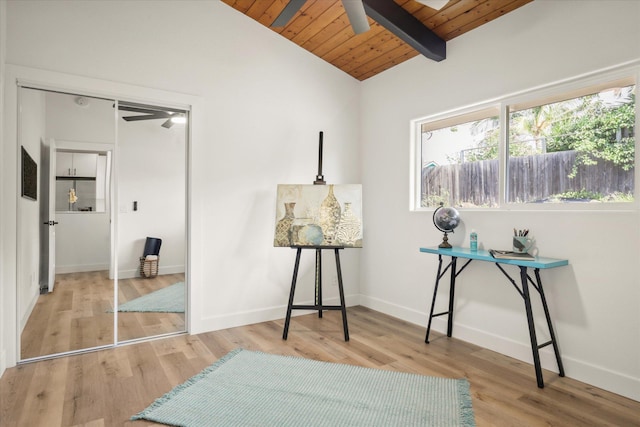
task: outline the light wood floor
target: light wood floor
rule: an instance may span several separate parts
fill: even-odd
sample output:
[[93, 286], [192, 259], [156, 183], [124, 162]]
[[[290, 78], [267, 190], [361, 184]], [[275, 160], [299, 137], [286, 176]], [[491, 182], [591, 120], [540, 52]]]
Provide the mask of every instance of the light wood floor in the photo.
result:
[[[114, 326], [113, 309], [114, 289], [113, 280], [109, 280], [107, 271], [57, 274], [53, 293], [40, 295], [21, 336], [21, 358], [25, 359], [70, 351], [113, 344], [114, 340]], [[118, 340], [122, 341], [181, 331], [185, 330], [184, 313], [118, 313]], [[119, 304], [123, 303], [180, 281], [184, 281], [184, 274], [170, 274], [147, 278], [120, 279], [118, 289]]]
[[22, 365], [6, 371], [0, 382], [0, 426], [54, 426], [139, 426], [158, 425], [142, 421], [128, 422], [130, 416], [142, 410], [155, 399], [195, 374], [231, 350], [239, 347], [273, 353], [376, 368], [455, 378], [465, 377], [470, 381], [476, 424], [482, 426], [640, 426], [640, 403], [565, 377], [561, 378], [549, 371], [544, 371], [545, 389], [536, 387], [534, 368], [530, 365], [470, 344], [432, 332], [430, 345], [424, 343], [425, 329], [362, 307], [348, 308], [350, 342], [344, 342], [340, 315], [338, 311], [327, 312], [321, 320], [315, 314], [293, 317], [287, 341], [282, 340], [283, 321], [274, 321], [191, 336], [184, 335], [80, 355]]

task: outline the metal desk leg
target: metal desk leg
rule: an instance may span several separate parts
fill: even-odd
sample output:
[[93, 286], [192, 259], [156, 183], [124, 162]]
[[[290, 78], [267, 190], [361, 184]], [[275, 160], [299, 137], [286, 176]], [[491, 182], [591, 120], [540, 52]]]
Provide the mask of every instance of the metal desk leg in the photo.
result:
[[[472, 260], [470, 259], [457, 271], [457, 257], [451, 257], [451, 261], [446, 268], [442, 271], [442, 255], [439, 254], [439, 262], [438, 269], [432, 302], [429, 317], [426, 336], [425, 339], [425, 343], [429, 344], [429, 337], [432, 319], [442, 315], [448, 315], [447, 336], [452, 337], [453, 317], [455, 290], [455, 280], [458, 274], [467, 267]], [[451, 268], [450, 277], [449, 299], [448, 310], [440, 313], [434, 314], [435, 303], [440, 280], [446, 273], [449, 268]]]
[[288, 331], [290, 322], [291, 314], [293, 303], [298, 272], [301, 254], [302, 249], [298, 248], [297, 250], [292, 281], [287, 311], [286, 315], [283, 335], [283, 339], [286, 340], [288, 335]]
[[346, 308], [345, 301], [343, 285], [341, 270], [339, 254], [339, 249], [335, 249], [335, 258], [337, 271], [337, 275], [339, 288], [340, 300], [342, 316], [343, 323], [344, 337], [345, 341], [349, 341], [349, 336], [348, 329]]
[[321, 249], [316, 249], [316, 278], [315, 276], [316, 281], [315, 285], [316, 289], [315, 300], [315, 305], [318, 306], [318, 317], [322, 318], [323, 313], [322, 300], [322, 271], [321, 264], [322, 266], [321, 257]]
[[454, 304], [455, 284], [455, 280], [457, 275], [456, 272], [456, 267], [457, 257], [452, 257], [451, 263], [451, 267], [449, 303], [448, 319], [447, 332], [447, 336], [452, 337], [453, 317]]
[[429, 343], [429, 337], [431, 326], [432, 320], [434, 316], [434, 311], [437, 293], [440, 280], [441, 276], [442, 262], [442, 255], [438, 255], [439, 259], [437, 274], [436, 279], [433, 296], [431, 306], [426, 334], [425, 343]]
[[552, 324], [550, 315], [540, 277], [539, 269], [535, 269], [535, 274], [537, 285], [537, 289], [540, 295], [541, 300], [545, 314], [550, 336], [554, 351], [559, 371], [559, 376], [564, 378], [565, 374], [559, 351], [554, 331]]
[[532, 311], [530, 295], [528, 285], [527, 267], [520, 266], [520, 271], [522, 286], [522, 290], [528, 324], [532, 350], [537, 382], [539, 388], [543, 388], [544, 386], [542, 371], [539, 354], [539, 349], [536, 336], [535, 327]]

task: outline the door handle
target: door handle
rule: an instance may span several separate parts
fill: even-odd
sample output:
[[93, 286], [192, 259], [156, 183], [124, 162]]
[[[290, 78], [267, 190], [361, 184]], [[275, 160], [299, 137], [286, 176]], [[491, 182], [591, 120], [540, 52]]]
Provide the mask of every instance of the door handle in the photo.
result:
[[53, 226], [60, 223], [56, 221], [51, 220], [53, 221], [46, 221], [42, 224], [47, 225]]

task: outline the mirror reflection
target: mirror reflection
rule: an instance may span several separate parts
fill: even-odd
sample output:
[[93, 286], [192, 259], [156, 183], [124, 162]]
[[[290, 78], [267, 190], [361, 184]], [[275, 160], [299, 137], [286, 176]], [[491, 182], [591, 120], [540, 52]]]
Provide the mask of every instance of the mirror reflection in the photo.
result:
[[[115, 123], [112, 100], [84, 97], [23, 87], [19, 89], [20, 115], [20, 143], [37, 155], [39, 182], [37, 200], [28, 205], [21, 201], [19, 241], [23, 249], [20, 254], [18, 292], [19, 310], [21, 322], [21, 360], [114, 344], [114, 314], [108, 310], [113, 306], [114, 282], [108, 273], [112, 267], [111, 226], [113, 214], [107, 201], [111, 196], [111, 160], [115, 144]], [[69, 188], [79, 189], [79, 196], [70, 204]], [[64, 161], [66, 157], [78, 153], [75, 166]], [[84, 156], [92, 160], [83, 162]]]
[[118, 291], [118, 341], [124, 341], [186, 330], [185, 315], [186, 288], [185, 284], [186, 188], [186, 144], [187, 128], [182, 119], [186, 119], [186, 112], [147, 105], [120, 103], [118, 115], [118, 174], [118, 268], [119, 272]]
[[[38, 166], [38, 197], [34, 200], [20, 199], [19, 204], [20, 223], [18, 237], [22, 249], [19, 255], [18, 306], [20, 319], [21, 361], [115, 344], [119, 342], [186, 331], [185, 313], [187, 289], [185, 275], [186, 253], [186, 195], [187, 111], [135, 104], [128, 104], [112, 100], [21, 87], [18, 92], [21, 111], [19, 144], [26, 148]], [[149, 238], [161, 243], [147, 254]]]

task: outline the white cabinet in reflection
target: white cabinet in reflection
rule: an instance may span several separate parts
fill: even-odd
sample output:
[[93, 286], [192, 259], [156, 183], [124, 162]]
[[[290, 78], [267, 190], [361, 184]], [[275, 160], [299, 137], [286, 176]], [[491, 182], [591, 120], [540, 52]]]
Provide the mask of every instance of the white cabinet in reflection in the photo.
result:
[[98, 157], [97, 153], [88, 153], [72, 152], [58, 151], [56, 154], [56, 176], [61, 177], [75, 176], [80, 177], [91, 177], [95, 178], [96, 174]]

